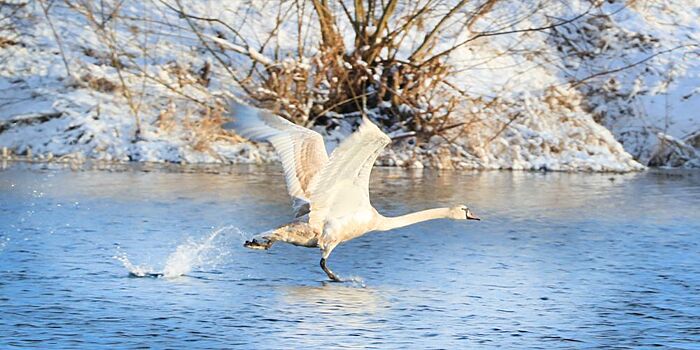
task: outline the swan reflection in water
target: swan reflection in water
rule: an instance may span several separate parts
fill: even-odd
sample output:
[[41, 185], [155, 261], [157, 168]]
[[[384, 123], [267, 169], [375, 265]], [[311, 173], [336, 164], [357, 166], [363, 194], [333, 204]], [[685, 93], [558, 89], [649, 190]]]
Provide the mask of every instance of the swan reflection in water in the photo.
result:
[[319, 332], [334, 332], [338, 334], [352, 334], [369, 336], [380, 331], [382, 323], [377, 321], [383, 319], [389, 305], [380, 292], [374, 289], [334, 283], [325, 283], [320, 286], [290, 286], [280, 287], [280, 302], [284, 305], [290, 319], [298, 320], [293, 326], [285, 327], [285, 332], [280, 337], [313, 342]]

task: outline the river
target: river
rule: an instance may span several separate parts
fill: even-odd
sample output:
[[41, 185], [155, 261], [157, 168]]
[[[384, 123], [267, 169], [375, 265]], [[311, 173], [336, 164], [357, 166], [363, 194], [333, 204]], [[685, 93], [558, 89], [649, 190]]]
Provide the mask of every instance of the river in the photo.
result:
[[[289, 221], [292, 215], [282, 173], [278, 166], [182, 167], [131, 165], [73, 171], [57, 165], [8, 164], [0, 172], [0, 347], [77, 348], [341, 348], [635, 348], [656, 346], [691, 348], [700, 345], [700, 172], [655, 170], [629, 174], [583, 174], [515, 172], [446, 172], [376, 168], [371, 181], [372, 202], [379, 211], [389, 216], [432, 207], [467, 204], [483, 221], [433, 221], [382, 233], [371, 233], [339, 246], [330, 257], [329, 267], [352, 282], [330, 284], [319, 266], [319, 250], [278, 244], [268, 251], [249, 250], [241, 247], [246, 238]], [[160, 278], [136, 278], [152, 271], [166, 274]]]

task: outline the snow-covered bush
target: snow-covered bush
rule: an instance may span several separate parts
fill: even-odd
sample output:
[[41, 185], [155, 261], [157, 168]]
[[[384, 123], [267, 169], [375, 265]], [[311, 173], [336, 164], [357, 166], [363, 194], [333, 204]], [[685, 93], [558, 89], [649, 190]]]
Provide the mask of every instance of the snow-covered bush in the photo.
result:
[[687, 150], [694, 148], [684, 143], [700, 130], [700, 117], [697, 112], [700, 107], [700, 44], [700, 7], [695, 1], [671, 1], [662, 0], [651, 2], [609, 1], [602, 3], [598, 11], [579, 21], [554, 29], [550, 41], [566, 64], [561, 71], [571, 85], [585, 96], [584, 107], [600, 123], [609, 128], [629, 152], [642, 163], [654, 166], [664, 165], [679, 166], [692, 159], [695, 153]]

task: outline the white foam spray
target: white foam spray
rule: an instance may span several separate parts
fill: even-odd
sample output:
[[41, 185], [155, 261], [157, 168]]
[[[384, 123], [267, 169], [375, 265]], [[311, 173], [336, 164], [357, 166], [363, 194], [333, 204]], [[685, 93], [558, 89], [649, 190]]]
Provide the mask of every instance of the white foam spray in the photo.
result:
[[149, 266], [145, 265], [136, 265], [132, 263], [128, 258], [127, 254], [122, 251], [120, 247], [117, 247], [117, 254], [113, 257], [117, 260], [120, 261], [123, 265], [129, 272], [132, 276], [141, 277], [145, 277], [156, 272]]
[[228, 258], [231, 252], [225, 241], [216, 240], [222, 233], [234, 230], [242, 237], [244, 233], [232, 226], [225, 226], [211, 232], [201, 239], [195, 239], [190, 237], [183, 243], [177, 246], [174, 252], [170, 254], [166, 260], [165, 265], [162, 271], [158, 271], [146, 265], [134, 265], [128, 258], [126, 254], [120, 248], [114, 258], [121, 262], [125, 268], [129, 271], [132, 276], [141, 277], [148, 277], [161, 276], [167, 278], [174, 278], [190, 273], [193, 269], [206, 268], [214, 268]]
[[229, 226], [218, 229], [212, 232], [202, 240], [195, 240], [190, 238], [184, 243], [179, 245], [174, 252], [170, 254], [166, 261], [163, 273], [164, 277], [171, 278], [181, 276], [190, 272], [193, 268], [202, 267], [216, 267], [217, 264], [222, 261], [230, 254], [230, 250], [224, 249], [219, 245], [214, 244], [214, 240], [224, 231], [233, 228]]

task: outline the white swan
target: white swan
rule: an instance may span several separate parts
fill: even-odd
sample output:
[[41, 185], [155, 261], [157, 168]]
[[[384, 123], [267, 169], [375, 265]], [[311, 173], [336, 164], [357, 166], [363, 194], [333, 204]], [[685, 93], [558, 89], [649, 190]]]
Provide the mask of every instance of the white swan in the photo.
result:
[[370, 203], [369, 188], [370, 173], [378, 154], [392, 140], [365, 116], [357, 131], [352, 134], [335, 149], [329, 158], [326, 152], [322, 136], [316, 132], [294, 124], [269, 112], [230, 101], [230, 112], [234, 121], [222, 125], [226, 129], [233, 129], [240, 135], [255, 141], [268, 141], [273, 145], [281, 160], [286, 178], [287, 189], [293, 200], [295, 218], [292, 222], [257, 236], [243, 245], [250, 249], [269, 249], [273, 243], [279, 241], [307, 247], [318, 247], [322, 250], [321, 267], [332, 281], [341, 281], [326, 265], [327, 258], [338, 244], [361, 236], [370, 231], [385, 231], [428, 220], [444, 218], [467, 220], [480, 220], [465, 206], [430, 209], [396, 217], [386, 217], [378, 213]]

